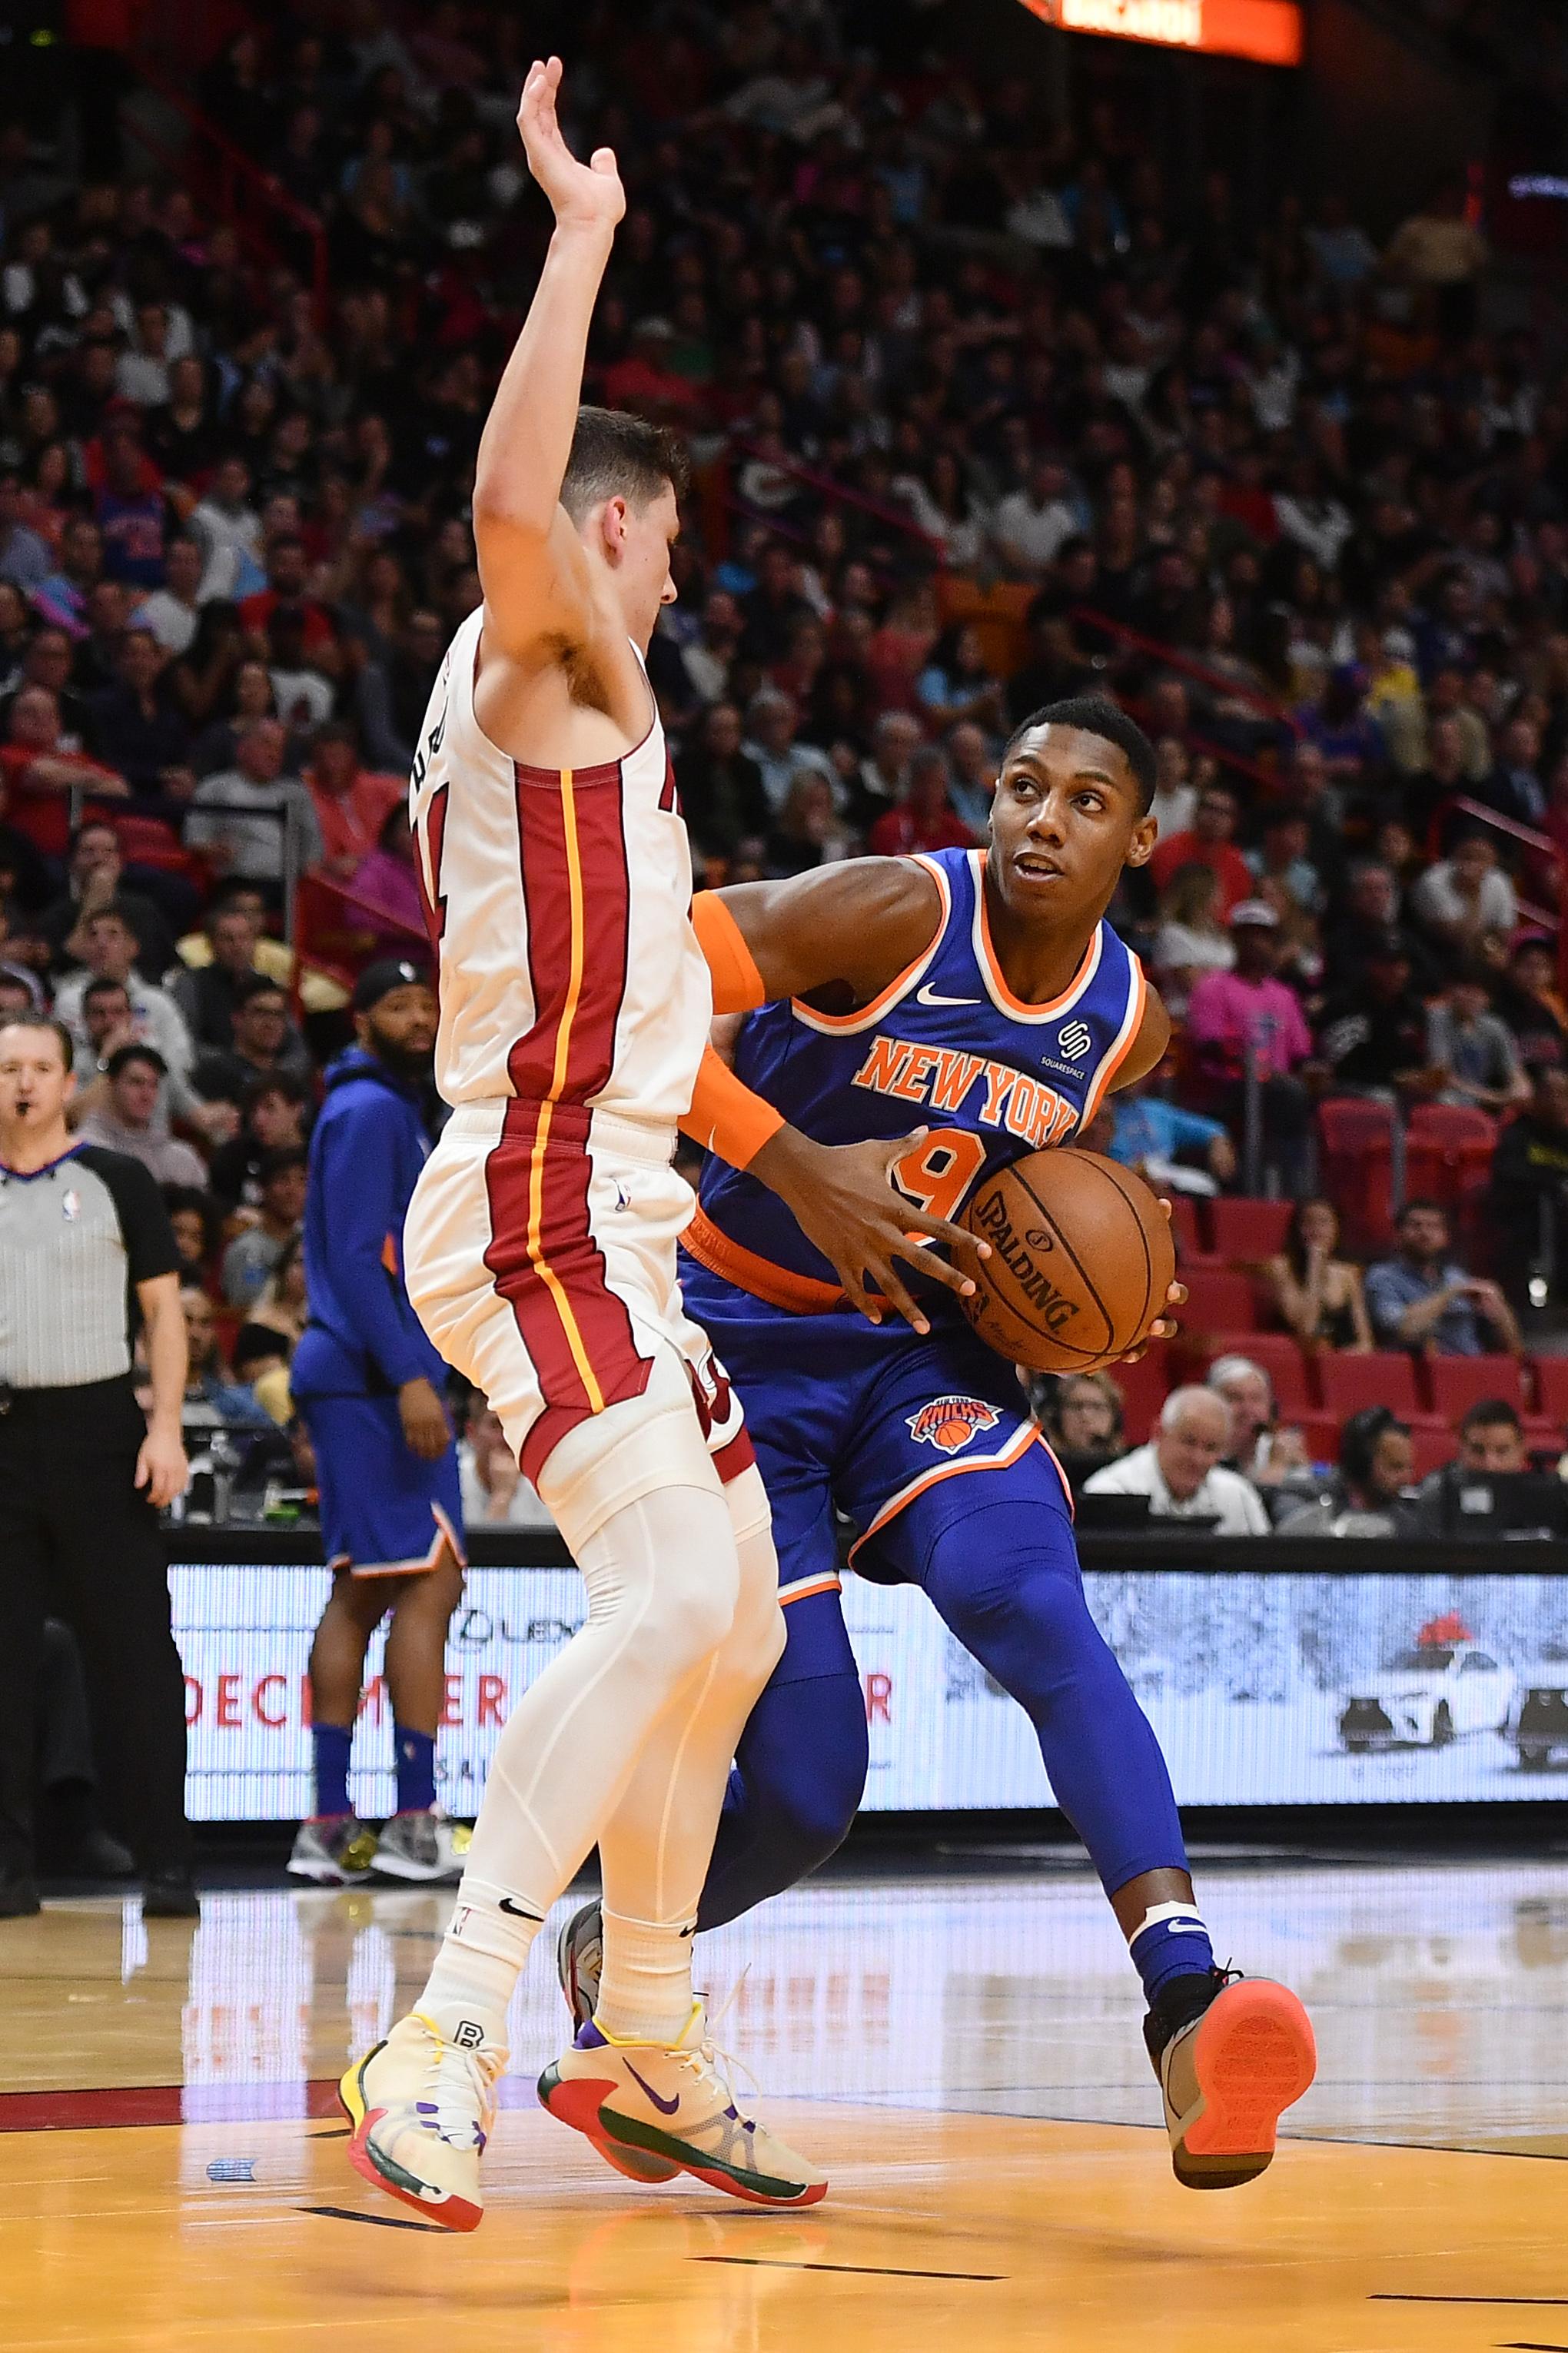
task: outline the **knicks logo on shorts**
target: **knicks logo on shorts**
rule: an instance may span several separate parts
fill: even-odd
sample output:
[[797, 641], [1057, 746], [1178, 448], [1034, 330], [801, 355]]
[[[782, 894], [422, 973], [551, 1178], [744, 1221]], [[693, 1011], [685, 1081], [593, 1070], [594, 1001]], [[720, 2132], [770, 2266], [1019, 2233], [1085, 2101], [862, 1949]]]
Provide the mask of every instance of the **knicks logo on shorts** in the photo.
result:
[[974, 1397], [951, 1395], [933, 1399], [907, 1419], [907, 1425], [915, 1442], [931, 1444], [945, 1455], [954, 1455], [967, 1447], [976, 1436], [995, 1428], [1002, 1417], [996, 1408]]

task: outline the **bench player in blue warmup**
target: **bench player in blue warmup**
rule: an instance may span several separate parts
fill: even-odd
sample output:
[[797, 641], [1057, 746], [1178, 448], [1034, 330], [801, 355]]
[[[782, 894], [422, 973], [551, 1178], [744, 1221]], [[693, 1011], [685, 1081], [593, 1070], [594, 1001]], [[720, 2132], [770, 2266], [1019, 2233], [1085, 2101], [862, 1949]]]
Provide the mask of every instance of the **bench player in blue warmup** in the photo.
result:
[[[838, 1846], [859, 1805], [868, 1762], [864, 1700], [841, 1609], [834, 1505], [858, 1527], [850, 1560], [862, 1576], [921, 1587], [953, 1633], [1031, 1716], [1055, 1796], [1089, 1849], [1139, 1969], [1149, 2006], [1143, 2031], [1162, 2086], [1177, 2179], [1196, 2189], [1249, 2180], [1270, 2161], [1279, 2115], [1309, 2086], [1316, 2062], [1307, 2014], [1286, 1988], [1218, 1968], [1194, 1895], [1168, 1772], [1154, 1735], [1086, 1606], [1064, 1482], [1016, 1377], [964, 1322], [948, 1288], [872, 1293], [854, 1280], [852, 1239], [823, 1176], [821, 1145], [885, 1142], [900, 1187], [930, 1214], [952, 1220], [984, 1171], [1087, 1131], [1109, 1092], [1151, 1070], [1166, 1049], [1170, 1018], [1105, 914], [1124, 865], [1143, 865], [1154, 846], [1152, 747], [1114, 703], [1085, 696], [1047, 707], [1019, 728], [1003, 755], [988, 850], [847, 863], [796, 879], [703, 894], [693, 910], [721, 1012], [754, 1008], [739, 1029], [727, 1114], [700, 1140], [714, 1147], [684, 1247], [682, 1287], [741, 1397], [771, 1500], [789, 1642], [742, 1736], [699, 1921], [714, 1927], [796, 1882]], [[562, 1934], [562, 1982], [579, 2016], [591, 2014], [597, 1960], [596, 1906], [584, 1906]]]

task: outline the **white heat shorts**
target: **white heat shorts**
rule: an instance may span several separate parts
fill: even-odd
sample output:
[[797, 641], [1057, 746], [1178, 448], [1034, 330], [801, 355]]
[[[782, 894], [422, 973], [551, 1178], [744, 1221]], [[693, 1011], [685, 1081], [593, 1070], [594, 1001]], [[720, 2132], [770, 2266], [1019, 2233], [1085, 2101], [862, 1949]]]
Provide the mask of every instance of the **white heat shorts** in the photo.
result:
[[676, 1242], [694, 1211], [692, 1190], [669, 1165], [669, 1136], [584, 1107], [508, 1098], [461, 1105], [453, 1114], [418, 1179], [405, 1227], [405, 1273], [409, 1297], [435, 1346], [491, 1404], [519, 1460], [574, 1548], [619, 1509], [658, 1486], [731, 1481], [753, 1461], [740, 1406], [704, 1334], [685, 1314], [676, 1268]]

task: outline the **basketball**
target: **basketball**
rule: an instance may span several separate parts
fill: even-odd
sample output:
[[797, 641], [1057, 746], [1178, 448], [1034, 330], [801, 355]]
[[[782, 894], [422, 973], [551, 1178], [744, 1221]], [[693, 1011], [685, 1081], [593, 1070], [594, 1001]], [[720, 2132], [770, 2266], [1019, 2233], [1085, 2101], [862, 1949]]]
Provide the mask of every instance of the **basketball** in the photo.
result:
[[1141, 1343], [1163, 1310], [1176, 1266], [1169, 1219], [1147, 1185], [1131, 1170], [1100, 1155], [1063, 1147], [1029, 1154], [984, 1179], [963, 1213], [963, 1225], [992, 1246], [974, 1294], [960, 1302], [978, 1335], [1005, 1359], [1042, 1373], [1083, 1372], [1117, 1360]]

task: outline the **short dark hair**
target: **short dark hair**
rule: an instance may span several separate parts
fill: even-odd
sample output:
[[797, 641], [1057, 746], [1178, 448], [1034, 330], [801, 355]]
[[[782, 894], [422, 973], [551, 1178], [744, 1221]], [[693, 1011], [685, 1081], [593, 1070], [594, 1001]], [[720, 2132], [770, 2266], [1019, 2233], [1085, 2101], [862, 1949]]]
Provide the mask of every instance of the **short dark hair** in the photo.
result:
[[143, 1063], [154, 1071], [161, 1079], [167, 1074], [167, 1065], [162, 1054], [150, 1045], [132, 1041], [118, 1049], [110, 1058], [106, 1066], [106, 1074], [110, 1081], [117, 1079], [123, 1070], [135, 1062]]
[[307, 1154], [300, 1148], [289, 1146], [278, 1146], [261, 1154], [258, 1166], [258, 1182], [264, 1188], [279, 1176], [295, 1168], [304, 1168], [307, 1165]]
[[84, 1011], [89, 1002], [115, 990], [128, 994], [128, 984], [105, 974], [90, 980], [84, 988], [81, 1000]]
[[236, 994], [239, 1006], [246, 1007], [264, 994], [280, 997], [287, 1000], [287, 992], [282, 983], [270, 976], [258, 971], [253, 971], [241, 976], [237, 982]]
[[1016, 728], [1004, 748], [1003, 762], [1024, 735], [1047, 724], [1075, 729], [1110, 741], [1123, 753], [1137, 786], [1142, 813], [1146, 814], [1152, 804], [1157, 778], [1156, 758], [1152, 743], [1138, 723], [1106, 695], [1089, 694], [1065, 698], [1037, 709]]
[[247, 1114], [268, 1095], [277, 1093], [302, 1109], [310, 1103], [310, 1090], [303, 1081], [291, 1073], [279, 1071], [258, 1076], [246, 1086], [241, 1100], [241, 1114]]
[[0, 1029], [16, 1028], [35, 1031], [48, 1031], [54, 1035], [60, 1048], [65, 1071], [68, 1074], [74, 1068], [75, 1047], [71, 1033], [67, 1026], [53, 1016], [35, 1011], [19, 1011], [0, 1018]]
[[1459, 1422], [1460, 1436], [1469, 1436], [1474, 1430], [1507, 1425], [1518, 1433], [1522, 1433], [1522, 1422], [1515, 1406], [1503, 1398], [1479, 1399], [1469, 1407]]
[[1415, 1197], [1406, 1200], [1398, 1214], [1398, 1224], [1403, 1225], [1414, 1212], [1433, 1212], [1441, 1216], [1451, 1229], [1452, 1221], [1448, 1208], [1435, 1197]]
[[683, 446], [673, 433], [634, 414], [586, 405], [580, 407], [561, 493], [561, 501], [576, 522], [596, 504], [613, 495], [624, 495], [633, 505], [645, 506], [658, 498], [667, 483], [679, 499], [689, 486], [689, 467]]
[[1387, 1406], [1373, 1406], [1360, 1410], [1349, 1417], [1342, 1428], [1339, 1452], [1339, 1469], [1345, 1478], [1363, 1485], [1370, 1477], [1378, 1444], [1389, 1431], [1409, 1436], [1409, 1427]]

